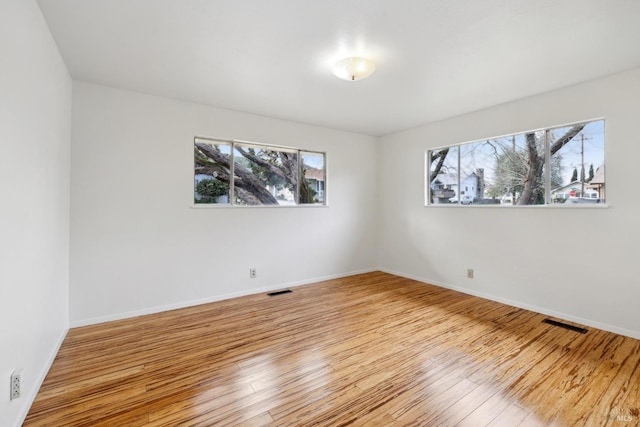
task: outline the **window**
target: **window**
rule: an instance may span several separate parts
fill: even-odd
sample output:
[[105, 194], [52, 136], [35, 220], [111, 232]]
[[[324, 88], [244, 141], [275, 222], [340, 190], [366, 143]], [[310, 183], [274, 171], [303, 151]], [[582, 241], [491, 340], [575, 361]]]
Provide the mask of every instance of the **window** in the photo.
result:
[[202, 138], [194, 138], [194, 203], [201, 205], [235, 205], [250, 206], [271, 205], [275, 206], [316, 205], [324, 205], [326, 198], [326, 154], [321, 152], [302, 151], [294, 148], [277, 147], [254, 143], [214, 140]]
[[305, 186], [301, 186], [301, 193], [300, 198], [303, 200], [312, 200], [316, 203], [324, 204], [325, 200], [325, 183], [326, 179], [325, 166], [325, 155], [322, 153], [301, 151], [300, 154], [302, 161], [302, 169], [301, 171], [304, 178]]
[[459, 147], [454, 146], [428, 152], [428, 162], [429, 178], [431, 185], [428, 192], [428, 196], [431, 204], [446, 203], [457, 203], [459, 200], [458, 187], [459, 189], [458, 160], [458, 155]]
[[605, 202], [604, 119], [477, 141], [427, 151], [426, 204], [431, 205], [441, 204], [472, 205], [525, 205], [591, 204]]
[[[604, 203], [605, 199], [604, 162], [604, 121], [600, 120], [584, 124], [551, 129], [547, 132], [549, 141], [551, 176], [550, 203], [554, 204], [567, 203]], [[565, 197], [556, 197], [563, 192]]]

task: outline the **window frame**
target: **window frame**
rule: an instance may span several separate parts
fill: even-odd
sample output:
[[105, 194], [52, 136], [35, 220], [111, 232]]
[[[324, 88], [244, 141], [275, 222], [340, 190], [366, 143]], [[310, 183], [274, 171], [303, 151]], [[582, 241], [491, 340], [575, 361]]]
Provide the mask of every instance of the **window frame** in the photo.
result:
[[[232, 208], [306, 208], [329, 207], [329, 201], [327, 194], [328, 168], [328, 153], [324, 151], [300, 148], [275, 144], [270, 144], [245, 140], [210, 137], [194, 136], [193, 141], [194, 148], [197, 141], [213, 144], [225, 144], [230, 146], [229, 189], [229, 203], [196, 203], [192, 195], [192, 208], [199, 209], [204, 209], [219, 208], [223, 209]], [[271, 204], [267, 205], [263, 204], [258, 205], [236, 204], [233, 195], [235, 192], [235, 164], [236, 160], [235, 149], [236, 145], [245, 147], [249, 146], [258, 147], [263, 150], [278, 151], [284, 151], [296, 153], [298, 159], [297, 163], [298, 177], [302, 176], [303, 163], [301, 154], [306, 153], [322, 155], [324, 160], [324, 194], [322, 202], [314, 203], [297, 203], [290, 205]], [[299, 198], [300, 190], [300, 180], [298, 179], [296, 183], [296, 192]], [[194, 171], [196, 165], [194, 156], [192, 167], [192, 176], [196, 177]], [[195, 195], [196, 190], [195, 178], [192, 191]]]
[[[547, 127], [515, 132], [453, 144], [438, 146], [426, 149], [424, 155], [424, 169], [423, 182], [425, 186], [424, 193], [424, 207], [431, 208], [498, 208], [545, 208], [560, 209], [564, 208], [573, 209], [600, 209], [610, 207], [609, 197], [605, 197], [604, 201], [595, 203], [552, 203], [551, 174], [551, 168], [547, 167], [551, 159], [549, 137], [549, 132], [561, 128], [602, 121], [604, 182], [607, 183], [607, 160], [606, 137], [607, 129], [605, 116], [582, 120]], [[464, 205], [461, 201], [460, 187], [462, 182], [461, 173], [461, 147], [465, 145], [470, 144], [536, 132], [543, 132], [544, 144], [544, 188], [545, 192], [543, 204], [516, 205], [512, 204], [472, 204]], [[431, 153], [442, 149], [455, 147], [457, 150], [457, 175], [457, 193], [458, 201], [451, 203], [431, 203], [432, 191], [430, 177], [431, 169]]]

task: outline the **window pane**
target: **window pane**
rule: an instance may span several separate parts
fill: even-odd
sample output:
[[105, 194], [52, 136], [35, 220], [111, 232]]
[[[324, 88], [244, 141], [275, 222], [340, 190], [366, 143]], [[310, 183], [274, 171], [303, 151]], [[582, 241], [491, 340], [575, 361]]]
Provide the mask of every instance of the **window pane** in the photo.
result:
[[301, 152], [303, 179], [300, 184], [300, 204], [325, 204], [325, 186], [326, 178], [325, 157], [323, 153]]
[[235, 203], [241, 205], [295, 205], [297, 197], [297, 185], [298, 167], [297, 152], [292, 150], [275, 149], [256, 145], [236, 144], [234, 154], [234, 171]]
[[428, 204], [437, 204], [458, 203], [458, 154], [459, 150], [458, 147], [449, 147], [428, 152], [428, 165], [429, 175], [427, 178], [429, 181], [428, 189], [429, 187]]
[[229, 185], [231, 144], [221, 142], [198, 139], [196, 139], [194, 149], [194, 203], [199, 204], [229, 204]]
[[494, 141], [481, 141], [462, 145], [460, 146], [460, 202], [462, 205], [483, 204], [495, 204], [501, 201], [497, 198], [488, 196], [487, 189], [492, 188], [493, 181], [495, 176], [494, 171], [496, 160], [496, 145]]
[[485, 153], [491, 152], [492, 162], [492, 167], [486, 169], [485, 174], [488, 184], [486, 188], [486, 196], [505, 205], [532, 205], [545, 204], [545, 183], [544, 164], [545, 160], [544, 137], [544, 131], [537, 131], [491, 139], [486, 142]]
[[604, 162], [604, 120], [586, 123], [548, 130], [548, 135], [550, 151], [551, 179], [551, 196], [550, 200], [552, 204], [571, 203], [604, 203], [605, 199]]

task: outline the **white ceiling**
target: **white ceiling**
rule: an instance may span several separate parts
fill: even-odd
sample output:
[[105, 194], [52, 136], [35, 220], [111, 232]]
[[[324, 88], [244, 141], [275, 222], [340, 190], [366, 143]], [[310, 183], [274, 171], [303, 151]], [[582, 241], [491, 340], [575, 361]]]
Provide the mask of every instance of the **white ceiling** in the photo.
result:
[[[231, 109], [372, 135], [386, 134], [640, 66], [640, 0], [252, 0], [39, 0], [40, 7], [74, 79]], [[353, 82], [339, 80], [331, 74], [331, 65], [341, 57], [365, 56], [375, 61], [377, 70], [369, 79]]]

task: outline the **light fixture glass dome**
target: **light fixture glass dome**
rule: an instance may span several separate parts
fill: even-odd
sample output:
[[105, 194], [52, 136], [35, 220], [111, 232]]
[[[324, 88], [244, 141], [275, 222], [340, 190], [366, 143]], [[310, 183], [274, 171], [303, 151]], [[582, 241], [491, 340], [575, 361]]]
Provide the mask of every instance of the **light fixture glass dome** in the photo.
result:
[[365, 58], [359, 57], [347, 57], [335, 63], [333, 67], [333, 74], [338, 78], [351, 81], [361, 80], [371, 75], [375, 70], [375, 65], [370, 61]]

